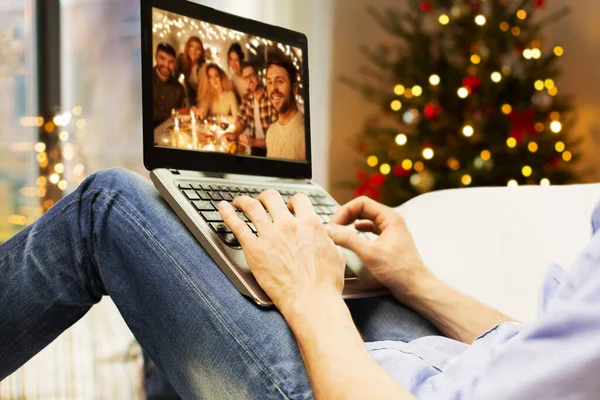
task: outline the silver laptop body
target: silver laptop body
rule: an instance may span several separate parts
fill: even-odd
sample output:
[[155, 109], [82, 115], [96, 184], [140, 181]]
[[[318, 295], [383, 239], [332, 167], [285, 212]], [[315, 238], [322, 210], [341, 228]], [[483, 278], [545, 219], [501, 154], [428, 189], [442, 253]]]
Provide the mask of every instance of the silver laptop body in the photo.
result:
[[[260, 287], [247, 266], [244, 255], [232, 234], [225, 232], [225, 227], [216, 220], [216, 205], [221, 197], [228, 200], [242, 189], [255, 198], [259, 190], [274, 189], [282, 193], [284, 200], [299, 192], [308, 194], [325, 224], [338, 205], [328, 193], [311, 179], [311, 172], [307, 43], [305, 36], [300, 33], [242, 18], [183, 0], [141, 0], [142, 22], [142, 58], [144, 133], [144, 163], [156, 188], [191, 232], [238, 290], [258, 304], [264, 306], [273, 304]], [[157, 126], [156, 115], [157, 98], [154, 88], [158, 65], [157, 56], [157, 41], [170, 39], [175, 49], [180, 43], [164, 26], [177, 26], [180, 32], [187, 27], [198, 28], [198, 35], [203, 34], [205, 47], [209, 42], [207, 35], [213, 31], [223, 33], [223, 37], [253, 46], [259, 40], [267, 48], [283, 48], [282, 53], [295, 51], [296, 65], [300, 54], [302, 65], [298, 67], [302, 75], [303, 99], [306, 135], [306, 160], [273, 159], [265, 157], [214, 151], [214, 147], [201, 147], [197, 140], [177, 141], [174, 135], [180, 134], [176, 111]], [[343, 298], [356, 298], [383, 294], [388, 292], [374, 279], [355, 254], [342, 248], [347, 262]], [[209, 126], [186, 116], [183, 120], [191, 121], [192, 128]], [[192, 138], [204, 137], [193, 130]], [[220, 51], [227, 50], [223, 44]], [[168, 84], [175, 84], [167, 79]]]

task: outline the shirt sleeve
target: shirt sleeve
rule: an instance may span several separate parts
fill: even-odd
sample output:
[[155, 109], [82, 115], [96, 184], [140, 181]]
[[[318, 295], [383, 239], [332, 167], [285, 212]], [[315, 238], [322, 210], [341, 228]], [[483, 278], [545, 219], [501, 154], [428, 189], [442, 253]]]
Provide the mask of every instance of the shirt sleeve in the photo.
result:
[[246, 127], [248, 124], [247, 120], [248, 114], [248, 109], [249, 105], [248, 104], [249, 102], [247, 97], [244, 97], [241, 105], [238, 111], [237, 116], [237, 120]]
[[564, 281], [557, 290], [544, 315], [537, 321], [506, 342], [495, 347], [490, 361], [447, 397], [455, 399], [512, 399], [516, 400], [535, 399], [597, 399], [600, 392], [600, 380], [597, 375], [600, 370], [600, 232], [594, 235], [591, 241], [569, 269]]

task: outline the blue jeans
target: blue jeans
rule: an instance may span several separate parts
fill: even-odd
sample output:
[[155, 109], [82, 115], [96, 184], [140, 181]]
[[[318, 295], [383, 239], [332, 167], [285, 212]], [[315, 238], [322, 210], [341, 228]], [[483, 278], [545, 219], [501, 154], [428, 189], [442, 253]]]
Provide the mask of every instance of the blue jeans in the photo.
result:
[[[110, 295], [135, 337], [183, 398], [312, 398], [312, 391], [294, 337], [279, 312], [273, 308], [261, 308], [239, 293], [148, 181], [126, 170], [114, 169], [93, 174], [37, 221], [0, 246], [0, 381], [14, 371], [80, 318], [104, 295]], [[392, 340], [407, 341], [439, 332], [415, 312], [405, 308], [388, 296], [346, 302], [365, 341]]]

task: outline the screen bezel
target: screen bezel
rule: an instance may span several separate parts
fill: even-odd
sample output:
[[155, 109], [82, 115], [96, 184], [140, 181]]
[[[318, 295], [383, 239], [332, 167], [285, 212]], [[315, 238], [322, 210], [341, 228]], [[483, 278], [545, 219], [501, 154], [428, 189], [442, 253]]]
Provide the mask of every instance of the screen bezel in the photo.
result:
[[[292, 178], [297, 179], [311, 179], [312, 175], [309, 90], [308, 43], [307, 37], [302, 33], [248, 19], [184, 0], [140, 0], [141, 12], [142, 86], [143, 133], [143, 158], [146, 169], [163, 168], [185, 170]], [[297, 47], [302, 50], [302, 80], [304, 96], [305, 137], [306, 161], [298, 161], [246, 156], [231, 155], [222, 153], [202, 152], [156, 147], [154, 143], [153, 110], [153, 63], [154, 53], [152, 33], [152, 13], [153, 7], [192, 18]]]

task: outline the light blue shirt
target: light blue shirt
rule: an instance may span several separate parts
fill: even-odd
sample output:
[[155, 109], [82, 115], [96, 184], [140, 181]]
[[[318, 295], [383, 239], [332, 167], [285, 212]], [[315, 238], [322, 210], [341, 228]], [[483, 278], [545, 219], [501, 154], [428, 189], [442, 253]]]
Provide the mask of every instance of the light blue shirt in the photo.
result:
[[368, 348], [377, 361], [399, 382], [419, 399], [528, 399], [600, 399], [600, 205], [592, 215], [593, 237], [568, 272], [557, 265], [550, 265], [541, 292], [540, 312], [536, 321], [528, 326], [518, 323], [502, 323], [478, 337], [474, 343], [469, 345], [446, 338], [434, 336], [420, 338], [409, 343], [390, 341], [367, 343]]

